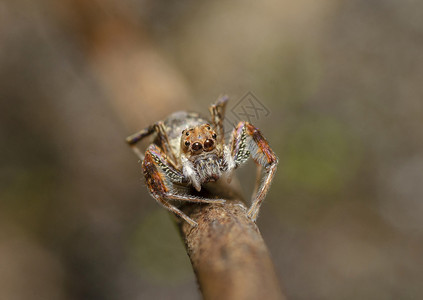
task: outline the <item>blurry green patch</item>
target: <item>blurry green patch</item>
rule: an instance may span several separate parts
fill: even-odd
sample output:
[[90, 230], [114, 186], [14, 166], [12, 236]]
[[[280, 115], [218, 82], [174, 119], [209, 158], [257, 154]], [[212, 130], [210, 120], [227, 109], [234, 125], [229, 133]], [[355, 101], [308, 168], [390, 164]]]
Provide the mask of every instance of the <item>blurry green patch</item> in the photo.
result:
[[322, 75], [322, 67], [321, 58], [316, 51], [312, 49], [295, 44], [284, 44], [275, 48], [273, 53], [270, 53], [266, 56], [267, 62], [261, 65], [260, 78], [262, 79], [254, 90], [260, 91], [259, 95], [268, 101], [273, 98], [276, 104], [282, 105], [287, 109], [294, 111], [298, 109], [302, 109], [303, 106], [318, 89], [321, 83]]
[[359, 158], [359, 147], [355, 142], [347, 128], [338, 121], [328, 118], [309, 118], [293, 127], [284, 139], [285, 149], [282, 154], [282, 158], [280, 170], [283, 177], [284, 189], [294, 191], [298, 189], [312, 193], [325, 194], [337, 192], [341, 190], [356, 171]]
[[162, 209], [159, 209], [146, 217], [135, 232], [132, 242], [131, 249], [133, 259], [138, 265], [142, 277], [151, 281], [159, 283], [176, 284], [193, 279], [193, 273], [191, 265], [176, 227], [171, 220], [168, 212]]

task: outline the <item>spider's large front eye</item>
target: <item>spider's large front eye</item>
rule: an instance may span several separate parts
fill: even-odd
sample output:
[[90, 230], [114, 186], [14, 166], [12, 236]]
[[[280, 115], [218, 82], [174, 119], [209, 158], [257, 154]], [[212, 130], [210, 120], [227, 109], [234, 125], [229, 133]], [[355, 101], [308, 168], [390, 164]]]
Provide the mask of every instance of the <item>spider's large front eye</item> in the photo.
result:
[[201, 143], [197, 142], [196, 142], [192, 145], [192, 149], [195, 151], [198, 151], [202, 149], [202, 147]]
[[210, 139], [207, 139], [204, 143], [204, 148], [207, 152], [208, 151], [212, 150], [214, 145], [214, 141]]

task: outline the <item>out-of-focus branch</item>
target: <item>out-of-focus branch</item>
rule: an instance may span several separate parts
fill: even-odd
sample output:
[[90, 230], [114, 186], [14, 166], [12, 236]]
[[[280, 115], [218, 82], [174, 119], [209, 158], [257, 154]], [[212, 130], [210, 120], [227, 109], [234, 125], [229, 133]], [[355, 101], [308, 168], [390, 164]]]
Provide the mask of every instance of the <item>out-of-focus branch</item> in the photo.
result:
[[225, 195], [224, 199], [229, 199], [225, 204], [205, 205], [200, 204], [188, 205], [182, 208], [184, 212], [198, 223], [198, 227], [191, 227], [186, 221], [178, 224], [204, 299], [284, 299], [276, 277], [273, 265], [269, 253], [256, 224], [246, 217], [246, 208], [240, 197], [231, 187], [225, 186], [218, 187], [212, 187], [212, 194]]

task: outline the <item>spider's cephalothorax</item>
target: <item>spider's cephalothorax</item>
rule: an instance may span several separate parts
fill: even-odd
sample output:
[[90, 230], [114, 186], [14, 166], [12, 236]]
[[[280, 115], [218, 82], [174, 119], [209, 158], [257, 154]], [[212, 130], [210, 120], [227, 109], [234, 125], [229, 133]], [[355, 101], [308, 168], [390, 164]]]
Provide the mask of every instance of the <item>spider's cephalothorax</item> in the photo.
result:
[[225, 159], [225, 146], [217, 142], [217, 134], [212, 128], [210, 124], [204, 124], [192, 128], [188, 128], [182, 131], [181, 142], [181, 156], [182, 170], [185, 176], [189, 178], [191, 183], [195, 187], [197, 191], [201, 191], [201, 184], [211, 181], [215, 181], [221, 177], [228, 169], [228, 165]]
[[[229, 145], [225, 145], [224, 139], [223, 120], [227, 97], [223, 97], [210, 107], [211, 123], [195, 113], [179, 112], [170, 115], [166, 120], [158, 122], [126, 138], [128, 142], [141, 159], [147, 186], [152, 196], [166, 208], [185, 220], [193, 226], [198, 224], [174, 206], [169, 203], [170, 200], [176, 200], [207, 203], [225, 203], [224, 199], [207, 199], [187, 194], [179, 194], [174, 187], [174, 184], [183, 185], [192, 185], [198, 192], [203, 184], [216, 180], [227, 174], [229, 179], [232, 171], [242, 164], [251, 156], [260, 168], [264, 166], [265, 176], [263, 181], [257, 178], [257, 191], [253, 198], [252, 204], [246, 215], [255, 222], [261, 204], [267, 193], [275, 173], [278, 160], [259, 130], [247, 122], [240, 122], [233, 131]], [[136, 142], [156, 132], [154, 143], [149, 146], [144, 155], [135, 146]]]

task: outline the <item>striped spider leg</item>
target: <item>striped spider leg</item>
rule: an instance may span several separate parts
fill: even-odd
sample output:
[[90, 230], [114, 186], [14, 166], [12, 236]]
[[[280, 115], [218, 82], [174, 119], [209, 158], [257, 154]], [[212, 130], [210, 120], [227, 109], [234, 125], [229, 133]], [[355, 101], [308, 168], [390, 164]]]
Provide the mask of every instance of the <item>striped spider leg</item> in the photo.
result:
[[222, 199], [209, 199], [198, 197], [191, 195], [183, 195], [177, 194], [173, 189], [171, 184], [176, 183], [182, 184], [188, 182], [188, 180], [183, 173], [172, 166], [166, 158], [160, 148], [154, 144], [151, 144], [147, 150], [142, 165], [147, 186], [153, 198], [160, 204], [186, 221], [192, 226], [197, 226], [197, 223], [177, 208], [169, 203], [170, 200], [184, 201], [202, 203], [223, 203], [226, 201]]
[[[177, 194], [172, 184], [186, 184], [190, 181], [180, 170], [175, 167], [173, 153], [170, 148], [167, 135], [162, 121], [160, 121], [128, 137], [127, 141], [142, 161], [142, 167], [146, 181], [146, 184], [152, 197], [160, 204], [170, 211], [182, 218], [192, 226], [197, 226], [197, 223], [173, 205], [168, 201], [185, 201], [197, 203], [225, 203], [224, 199], [210, 199], [188, 195]], [[155, 144], [151, 144], [143, 155], [136, 146], [137, 142], [154, 133], [157, 134], [156, 140], [161, 147]]]
[[[269, 189], [277, 167], [278, 159], [266, 140], [258, 129], [248, 122], [241, 121], [237, 126], [232, 133], [231, 154], [236, 168], [247, 161], [250, 155], [255, 162], [258, 168], [255, 192], [252, 198], [252, 203], [247, 213], [248, 216], [251, 220], [256, 221], [260, 207]], [[264, 179], [260, 182], [261, 168], [264, 168]]]

